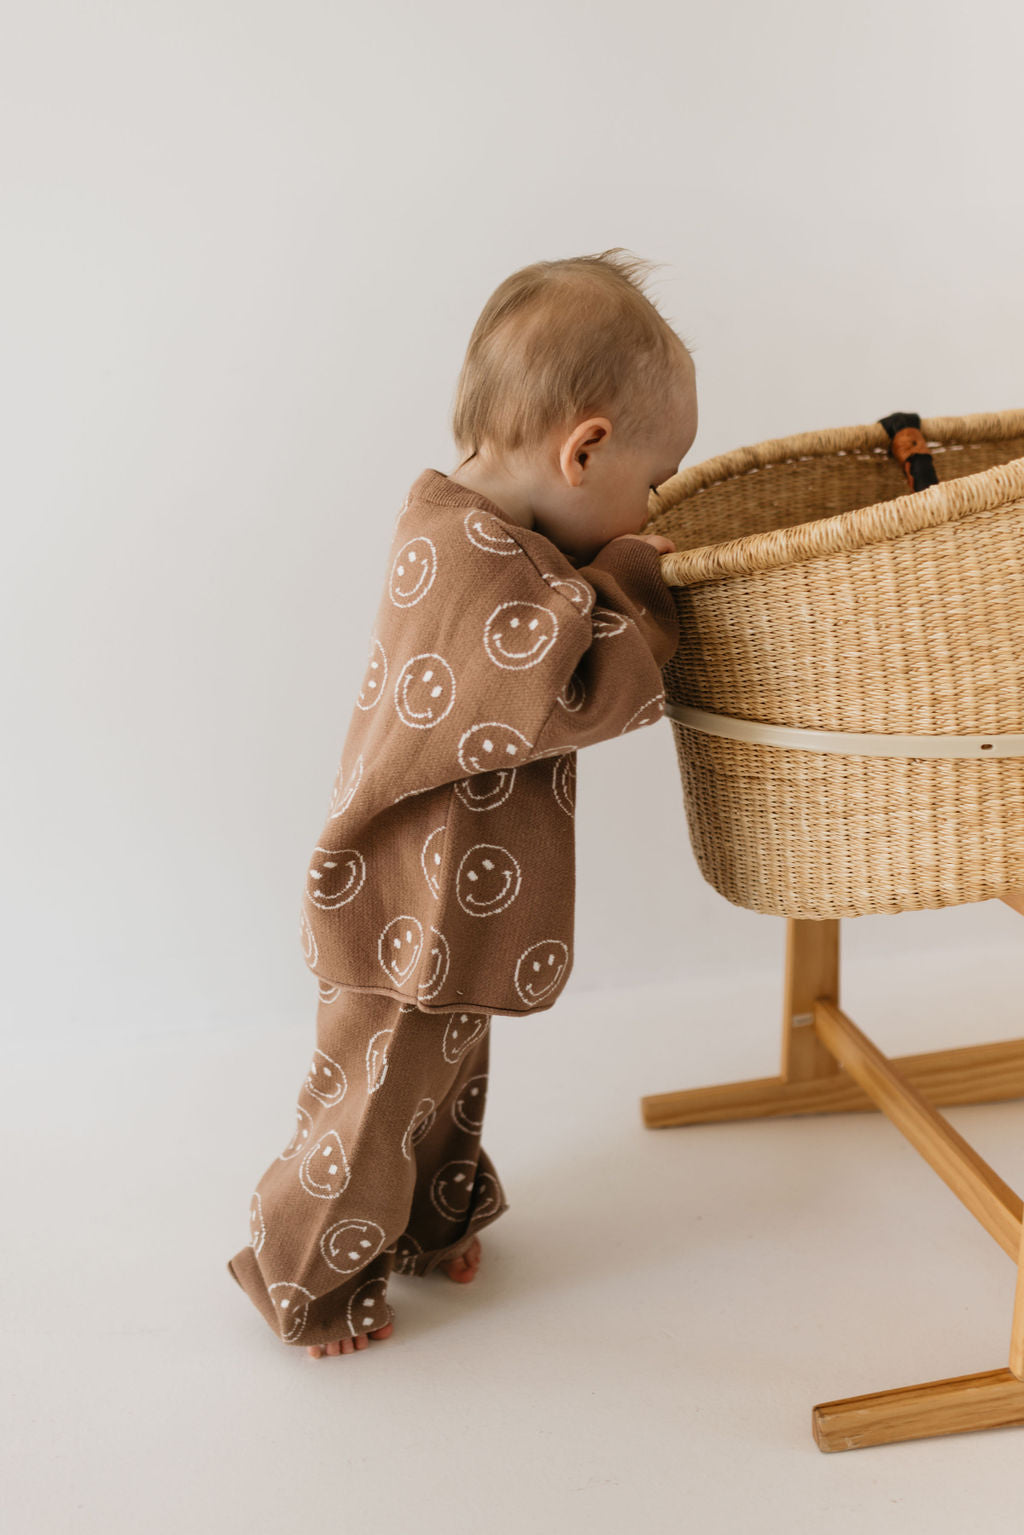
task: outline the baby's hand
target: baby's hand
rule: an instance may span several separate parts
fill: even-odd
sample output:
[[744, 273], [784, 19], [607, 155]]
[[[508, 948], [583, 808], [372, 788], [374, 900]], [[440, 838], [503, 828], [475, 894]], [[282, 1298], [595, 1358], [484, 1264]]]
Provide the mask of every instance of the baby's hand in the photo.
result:
[[663, 554], [675, 552], [675, 544], [665, 536], [657, 534], [644, 535], [640, 534], [619, 535], [625, 538], [639, 538], [650, 543]]

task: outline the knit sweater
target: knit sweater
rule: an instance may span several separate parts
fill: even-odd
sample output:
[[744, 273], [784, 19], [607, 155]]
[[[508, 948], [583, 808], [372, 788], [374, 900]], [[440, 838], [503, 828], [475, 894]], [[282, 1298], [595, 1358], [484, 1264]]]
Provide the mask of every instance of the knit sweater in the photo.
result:
[[665, 709], [661, 669], [678, 646], [679, 624], [673, 593], [661, 577], [659, 552], [650, 543], [626, 536], [613, 539], [579, 568], [543, 534], [513, 522], [489, 499], [429, 467], [417, 477], [395, 521], [386, 582], [369, 643], [366, 670], [345, 740], [328, 811], [307, 871], [300, 918], [304, 955], [325, 996], [336, 986], [398, 998], [432, 1014], [460, 1009], [523, 1015], [552, 1007], [573, 967], [576, 750], [656, 722]]

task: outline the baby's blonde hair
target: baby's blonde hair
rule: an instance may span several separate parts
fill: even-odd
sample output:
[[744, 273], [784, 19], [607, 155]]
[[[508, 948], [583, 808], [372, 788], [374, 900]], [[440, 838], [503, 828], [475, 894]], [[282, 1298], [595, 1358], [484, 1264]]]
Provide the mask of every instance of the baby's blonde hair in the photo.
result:
[[642, 288], [642, 279], [656, 266], [618, 246], [597, 254], [531, 263], [508, 276], [490, 296], [473, 328], [456, 388], [450, 427], [464, 463], [486, 446], [499, 456], [538, 445], [555, 427], [569, 427], [593, 412], [607, 414], [625, 438], [648, 438], [651, 417], [679, 379], [681, 358], [690, 351]]

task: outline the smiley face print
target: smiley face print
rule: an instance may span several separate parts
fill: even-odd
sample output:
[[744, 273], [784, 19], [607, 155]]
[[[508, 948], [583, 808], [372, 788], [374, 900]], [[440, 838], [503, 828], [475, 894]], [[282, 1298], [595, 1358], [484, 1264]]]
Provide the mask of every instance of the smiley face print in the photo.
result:
[[333, 910], [352, 900], [362, 888], [366, 877], [365, 859], [356, 849], [337, 850], [316, 846], [307, 874], [306, 892], [310, 901], [321, 910]]
[[348, 1161], [338, 1133], [332, 1129], [324, 1133], [310, 1148], [299, 1167], [299, 1179], [303, 1188], [314, 1197], [325, 1199], [335, 1198], [345, 1190], [350, 1178], [350, 1170]]
[[452, 1104], [451, 1115], [453, 1122], [457, 1127], [470, 1134], [477, 1134], [482, 1130], [486, 1099], [486, 1094], [488, 1078], [486, 1072], [469, 1078]]
[[437, 1171], [430, 1185], [430, 1197], [434, 1207], [449, 1220], [460, 1220], [467, 1214], [472, 1198], [476, 1169], [475, 1162], [461, 1159], [447, 1162]]
[[518, 894], [521, 881], [521, 869], [519, 863], [508, 849], [494, 844], [480, 843], [472, 847], [462, 857], [456, 879], [456, 894], [460, 905], [468, 914], [483, 917], [494, 915], [508, 907]]
[[374, 1034], [368, 1045], [366, 1053], [366, 1066], [368, 1090], [371, 1094], [379, 1089], [387, 1074], [388, 1060], [387, 1049], [393, 1035], [393, 1029], [383, 1029]]
[[363, 776], [363, 757], [360, 755], [351, 771], [346, 774], [343, 763], [339, 764], [332, 791], [329, 818], [334, 818], [344, 813], [350, 805]]
[[468, 538], [475, 547], [488, 553], [504, 556], [521, 554], [521, 548], [505, 527], [493, 515], [475, 507], [464, 517], [464, 527]]
[[446, 937], [431, 925], [430, 951], [426, 977], [418, 986], [418, 1000], [430, 1001], [437, 995], [446, 980], [450, 966], [450, 949]]
[[543, 579], [554, 589], [562, 593], [577, 609], [581, 615], [586, 616], [589, 612], [594, 601], [594, 591], [582, 579], [560, 578], [548, 573], [542, 573]]
[[422, 1099], [417, 1106], [402, 1138], [401, 1149], [404, 1157], [411, 1160], [411, 1148], [428, 1133], [436, 1117], [436, 1108], [434, 1099], [427, 1097]]
[[383, 1327], [393, 1319], [394, 1313], [385, 1298], [386, 1281], [382, 1276], [366, 1282], [352, 1297], [347, 1308], [347, 1319], [353, 1337]]
[[661, 691], [646, 702], [634, 713], [623, 727], [621, 733], [655, 723], [664, 714], [665, 694]]
[[584, 702], [587, 695], [586, 686], [577, 669], [571, 676], [563, 691], [557, 697], [557, 702], [561, 707], [569, 712], [577, 712]]
[[388, 661], [382, 645], [374, 635], [371, 639], [371, 646], [368, 667], [356, 703], [361, 710], [368, 710], [374, 707], [383, 695], [386, 686], [388, 671]]
[[256, 1255], [261, 1251], [265, 1241], [266, 1232], [262, 1209], [261, 1195], [257, 1192], [253, 1194], [250, 1206], [250, 1233], [249, 1244]]
[[514, 979], [517, 992], [524, 1001], [530, 1004], [543, 999], [554, 991], [566, 970], [569, 960], [569, 952], [565, 943], [554, 939], [547, 939], [534, 944], [522, 954], [517, 964]]
[[487, 811], [498, 807], [507, 800], [512, 791], [516, 775], [516, 768], [478, 774], [455, 782], [454, 789], [461, 802], [469, 809], [475, 811]]
[[279, 1160], [287, 1160], [298, 1154], [308, 1142], [313, 1125], [312, 1115], [299, 1103], [296, 1107], [296, 1116], [297, 1120], [296, 1129], [288, 1144], [280, 1155]]
[[379, 1253], [383, 1246], [386, 1234], [379, 1224], [371, 1220], [351, 1217], [340, 1221], [325, 1231], [320, 1240], [320, 1251], [330, 1267], [340, 1274], [349, 1275], [361, 1269]]
[[532, 743], [514, 727], [494, 721], [475, 724], [460, 737], [458, 759], [465, 773], [473, 774], [515, 767], [532, 749]]
[[405, 608], [412, 606], [421, 601], [433, 584], [436, 573], [436, 551], [431, 539], [424, 537], [417, 537], [407, 542], [398, 550], [392, 565], [389, 587], [391, 599], [395, 606]]
[[624, 631], [626, 627], [632, 620], [625, 615], [601, 606], [595, 606], [593, 611], [592, 632], [595, 639], [609, 637]]
[[522, 601], [510, 601], [499, 605], [485, 622], [483, 641], [488, 656], [497, 666], [510, 670], [525, 670], [538, 664], [552, 647], [558, 634], [558, 622], [553, 610], [534, 603]]
[[576, 768], [576, 752], [569, 752], [554, 761], [552, 776], [552, 788], [555, 800], [568, 816], [573, 817], [575, 812]]
[[445, 1060], [451, 1064], [457, 1063], [470, 1047], [479, 1042], [488, 1026], [489, 1014], [456, 1012], [450, 1015], [442, 1042], [442, 1053]]
[[423, 942], [423, 932], [421, 924], [415, 917], [403, 915], [395, 918], [382, 930], [378, 942], [378, 958], [383, 969], [398, 985], [403, 985], [413, 971], [420, 954]]
[[393, 1254], [393, 1269], [395, 1273], [410, 1274], [415, 1273], [417, 1261], [422, 1258], [423, 1252], [422, 1246], [412, 1237], [408, 1233], [403, 1233], [390, 1250]]
[[323, 1104], [330, 1105], [340, 1102], [347, 1090], [347, 1079], [343, 1068], [318, 1048], [314, 1053], [303, 1088], [313, 1097]]
[[302, 946], [303, 956], [308, 967], [314, 970], [319, 958], [318, 946], [306, 913], [303, 909], [300, 913], [300, 938]]
[[490, 1218], [498, 1212], [504, 1201], [504, 1190], [492, 1172], [477, 1170], [475, 1185], [476, 1201], [471, 1219], [471, 1225]]
[[435, 898], [439, 895], [439, 877], [443, 857], [445, 825], [442, 824], [433, 829], [427, 838], [421, 851], [421, 863], [428, 886]]
[[311, 1291], [296, 1283], [290, 1282], [277, 1282], [268, 1286], [268, 1294], [273, 1305], [280, 1338], [291, 1343], [300, 1337], [306, 1324], [309, 1305], [314, 1298]]
[[403, 723], [415, 728], [428, 729], [437, 725], [449, 712], [454, 704], [456, 684], [454, 673], [444, 658], [435, 653], [422, 653], [408, 660], [395, 682], [394, 698], [396, 710]]

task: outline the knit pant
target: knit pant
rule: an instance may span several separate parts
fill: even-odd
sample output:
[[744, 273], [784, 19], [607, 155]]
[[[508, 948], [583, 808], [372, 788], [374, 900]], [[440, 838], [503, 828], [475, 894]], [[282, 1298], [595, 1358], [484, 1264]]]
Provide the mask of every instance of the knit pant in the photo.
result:
[[509, 1208], [494, 1168], [480, 1142], [487, 1089], [490, 1015], [478, 1012], [431, 1014], [385, 996], [348, 990], [322, 980], [317, 1011], [317, 1046], [298, 1097], [296, 1133], [258, 1182], [250, 1204], [250, 1242], [229, 1260], [226, 1267], [282, 1342], [303, 1346], [361, 1335], [386, 1325], [394, 1317], [385, 1295], [391, 1272], [423, 1276], [467, 1248], [474, 1234]]

